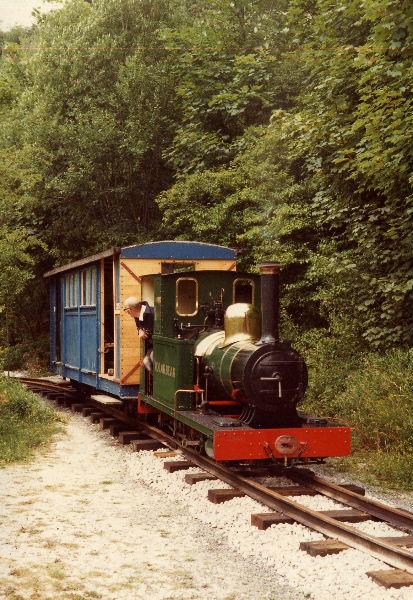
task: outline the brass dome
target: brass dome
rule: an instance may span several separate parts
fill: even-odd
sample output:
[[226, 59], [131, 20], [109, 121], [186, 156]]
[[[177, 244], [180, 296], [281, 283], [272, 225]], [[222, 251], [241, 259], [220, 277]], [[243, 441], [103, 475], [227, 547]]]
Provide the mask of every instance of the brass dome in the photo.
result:
[[255, 342], [260, 338], [261, 332], [261, 317], [260, 313], [252, 304], [244, 303], [236, 303], [229, 306], [226, 311], [224, 319], [225, 337], [224, 342], [219, 346], [222, 348], [233, 343], [243, 341]]

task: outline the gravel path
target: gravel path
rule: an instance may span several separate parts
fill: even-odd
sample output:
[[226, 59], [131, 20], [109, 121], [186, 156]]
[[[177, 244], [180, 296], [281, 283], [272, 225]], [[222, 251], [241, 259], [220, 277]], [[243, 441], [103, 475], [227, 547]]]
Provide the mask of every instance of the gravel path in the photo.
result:
[[[28, 465], [8, 467], [0, 471], [0, 600], [54, 600], [58, 599], [83, 600], [98, 598], [110, 600], [136, 599], [153, 600], [181, 599], [238, 600], [255, 599], [259, 600], [300, 599], [302, 595], [280, 583], [272, 569], [255, 567], [234, 548], [229, 548], [220, 532], [216, 533], [189, 514], [184, 502], [161, 489], [151, 489], [137, 478], [131, 479], [131, 473], [139, 463], [129, 449], [120, 447], [109, 436], [77, 415], [69, 416], [66, 434], [60, 435], [47, 452]], [[143, 459], [157, 462], [162, 469], [161, 460], [150, 456]]]

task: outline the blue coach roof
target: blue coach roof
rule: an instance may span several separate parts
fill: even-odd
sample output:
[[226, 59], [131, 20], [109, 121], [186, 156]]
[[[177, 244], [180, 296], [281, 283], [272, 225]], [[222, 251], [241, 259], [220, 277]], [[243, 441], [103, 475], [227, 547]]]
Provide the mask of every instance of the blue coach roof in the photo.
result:
[[236, 257], [236, 253], [233, 249], [217, 245], [197, 242], [181, 241], [162, 241], [158, 242], [153, 242], [121, 248], [121, 258], [128, 258], [155, 259], [176, 259], [180, 260], [189, 259], [201, 259], [234, 260]]
[[199, 260], [205, 259], [226, 260], [236, 260], [236, 253], [233, 249], [217, 245], [197, 242], [181, 241], [161, 241], [159, 242], [152, 242], [120, 248], [113, 248], [103, 252], [70, 263], [51, 270], [44, 274], [44, 277], [49, 277], [60, 273], [79, 268], [107, 257], [120, 255], [123, 258], [154, 259]]

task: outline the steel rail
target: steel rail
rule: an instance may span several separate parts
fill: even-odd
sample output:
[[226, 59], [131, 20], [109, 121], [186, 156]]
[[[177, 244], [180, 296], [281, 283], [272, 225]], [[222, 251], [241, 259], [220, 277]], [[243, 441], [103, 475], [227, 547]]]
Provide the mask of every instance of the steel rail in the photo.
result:
[[[307, 470], [302, 470], [298, 468], [289, 468], [282, 467], [275, 469], [278, 473], [298, 483], [303, 483], [308, 487], [313, 489], [322, 495], [357, 509], [379, 519], [395, 527], [409, 532], [413, 530], [413, 516], [409, 511], [399, 508], [388, 506], [376, 500], [362, 496], [337, 484], [324, 479]], [[216, 464], [213, 460], [205, 457], [212, 464]], [[190, 452], [186, 448], [182, 448], [182, 452]], [[169, 438], [176, 444], [178, 444], [174, 438]], [[168, 435], [163, 432], [159, 430], [159, 434]], [[143, 427], [152, 427], [143, 423]], [[245, 479], [253, 481], [250, 477]], [[153, 435], [158, 435], [155, 430]]]
[[405, 529], [409, 532], [413, 530], [413, 515], [404, 509], [387, 506], [381, 502], [370, 498], [367, 498], [321, 477], [310, 471], [295, 468], [280, 469], [280, 474], [284, 475], [297, 483], [302, 483], [321, 494], [359, 510], [367, 513], [400, 529]]
[[413, 554], [403, 549], [399, 548], [368, 535], [357, 529], [306, 507], [248, 478], [235, 474], [223, 467], [187, 449], [183, 449], [183, 453], [187, 456], [197, 465], [232, 486], [239, 489], [249, 496], [271, 509], [279, 511], [298, 522], [329, 537], [337, 539], [351, 547], [366, 552], [391, 566], [413, 574]]
[[42, 390], [53, 393], [58, 393], [67, 396], [74, 396], [79, 394], [79, 392], [69, 384], [60, 384], [46, 380], [31, 378], [12, 377], [11, 379], [15, 379], [27, 386], [27, 387], [33, 391]]
[[[179, 448], [182, 452], [191, 462], [233, 487], [239, 489], [247, 495], [262, 504], [274, 510], [278, 511], [300, 523], [331, 538], [335, 538], [353, 548], [363, 551], [393, 567], [413, 574], [413, 553], [380, 540], [342, 522], [337, 521], [321, 513], [308, 508], [286, 497], [247, 477], [241, 475], [216, 462], [189, 449], [181, 446], [177, 440], [167, 433], [152, 425], [138, 421], [111, 407], [103, 407], [99, 405], [100, 410], [107, 412], [175, 449]], [[335, 484], [328, 482], [317, 476], [291, 469], [285, 474], [301, 480], [321, 493], [337, 500], [340, 496], [343, 502], [350, 505], [344, 494], [353, 502], [362, 498], [365, 502], [363, 511], [373, 514], [370, 509], [370, 503], [376, 506], [377, 511], [386, 509], [400, 513], [406, 527], [406, 517], [411, 528], [412, 522], [412, 516], [406, 511], [399, 509], [393, 509], [373, 500], [366, 499]], [[54, 388], [60, 391], [64, 387], [53, 382], [44, 382], [44, 387]], [[43, 385], [43, 381], [35, 380], [26, 381], [22, 380], [27, 386], [39, 384]], [[87, 403], [96, 404], [88, 400]]]

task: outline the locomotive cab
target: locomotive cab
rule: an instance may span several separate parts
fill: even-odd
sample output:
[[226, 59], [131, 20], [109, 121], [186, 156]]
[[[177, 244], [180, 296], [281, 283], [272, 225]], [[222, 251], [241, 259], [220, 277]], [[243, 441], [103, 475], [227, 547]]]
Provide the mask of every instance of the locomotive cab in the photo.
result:
[[[240, 276], [238, 272], [197, 271], [180, 272], [156, 276], [154, 290], [155, 326], [153, 338], [154, 354], [154, 384], [151, 402], [168, 409], [197, 410], [202, 404], [202, 410], [206, 413], [206, 399], [205, 380], [201, 362], [195, 354], [195, 346], [206, 336], [218, 334], [221, 338], [224, 325], [224, 315], [227, 308], [233, 304], [234, 299], [249, 299], [258, 304], [260, 300], [259, 279], [256, 275]], [[239, 402], [232, 401], [236, 413], [242, 408]]]

